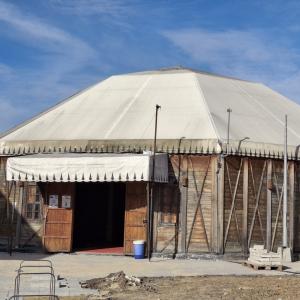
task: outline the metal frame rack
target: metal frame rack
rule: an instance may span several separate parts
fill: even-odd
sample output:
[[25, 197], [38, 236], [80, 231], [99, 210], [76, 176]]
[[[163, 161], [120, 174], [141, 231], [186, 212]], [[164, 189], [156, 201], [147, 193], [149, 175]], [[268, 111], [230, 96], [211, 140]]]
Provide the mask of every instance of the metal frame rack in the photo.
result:
[[[14, 290], [14, 295], [9, 298], [9, 300], [17, 299], [18, 300], [36, 296], [41, 297], [48, 297], [49, 300], [56, 300], [60, 298], [55, 294], [55, 276], [53, 266], [51, 260], [26, 260], [21, 262], [17, 271], [17, 276], [15, 277]], [[23, 284], [22, 283], [22, 278], [29, 275], [33, 277], [33, 280], [38, 280], [42, 277], [49, 277], [49, 292], [44, 294], [20, 294], [20, 288]]]

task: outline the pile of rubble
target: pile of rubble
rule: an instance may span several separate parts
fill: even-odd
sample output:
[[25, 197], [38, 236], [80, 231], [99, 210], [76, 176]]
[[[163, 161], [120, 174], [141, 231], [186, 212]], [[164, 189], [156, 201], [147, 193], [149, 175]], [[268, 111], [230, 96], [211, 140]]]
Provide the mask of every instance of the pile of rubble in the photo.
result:
[[156, 288], [148, 284], [141, 278], [126, 275], [123, 271], [119, 271], [121, 272], [112, 273], [105, 277], [101, 278], [96, 278], [84, 281], [85, 282], [80, 282], [81, 287], [84, 288], [97, 289], [102, 296], [109, 296], [115, 293], [121, 292], [125, 290], [143, 289], [149, 292], [157, 292]]

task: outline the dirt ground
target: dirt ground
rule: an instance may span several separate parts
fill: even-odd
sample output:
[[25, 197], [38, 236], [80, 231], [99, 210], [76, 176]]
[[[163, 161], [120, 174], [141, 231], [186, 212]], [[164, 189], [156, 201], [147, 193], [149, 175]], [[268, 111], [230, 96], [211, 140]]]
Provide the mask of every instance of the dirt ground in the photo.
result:
[[[81, 299], [100, 299], [123, 300], [158, 299], [162, 300], [167, 299], [240, 299], [277, 299], [300, 299], [300, 277], [296, 276], [205, 276], [199, 277], [174, 277], [152, 278], [142, 278], [142, 284], [139, 286], [132, 286], [117, 288], [114, 284], [110, 290], [107, 286], [99, 290], [100, 296], [78, 298]], [[74, 299], [72, 298], [61, 298], [64, 299]]]

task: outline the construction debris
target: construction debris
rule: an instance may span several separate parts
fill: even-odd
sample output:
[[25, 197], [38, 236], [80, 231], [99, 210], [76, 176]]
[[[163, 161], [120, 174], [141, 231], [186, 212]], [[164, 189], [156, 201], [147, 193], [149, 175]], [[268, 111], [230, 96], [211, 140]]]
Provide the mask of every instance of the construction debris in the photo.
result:
[[157, 289], [151, 285], [145, 283], [143, 279], [134, 276], [130, 276], [126, 275], [123, 271], [119, 271], [121, 272], [112, 273], [107, 276], [103, 278], [98, 278], [87, 280], [83, 282], [80, 282], [81, 287], [84, 288], [97, 289], [101, 295], [105, 296], [109, 296], [115, 293], [120, 292], [126, 290], [143, 289], [149, 292], [157, 292]]

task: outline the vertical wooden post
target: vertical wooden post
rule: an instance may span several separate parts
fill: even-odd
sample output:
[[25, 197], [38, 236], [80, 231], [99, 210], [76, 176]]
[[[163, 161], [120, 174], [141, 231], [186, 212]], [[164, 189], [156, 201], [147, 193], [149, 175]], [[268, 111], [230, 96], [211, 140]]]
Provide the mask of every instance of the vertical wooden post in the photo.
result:
[[218, 187], [217, 179], [218, 173], [217, 175], [218, 162], [218, 158], [217, 156], [213, 158], [211, 165], [212, 181], [212, 185], [211, 190], [212, 188], [211, 211], [211, 230], [210, 241], [209, 243], [211, 247], [210, 247], [212, 252], [217, 253], [218, 251]]
[[146, 188], [147, 198], [147, 233], [146, 238], [147, 236], [147, 242], [146, 249], [148, 260], [150, 261], [151, 256], [150, 255], [150, 241], [151, 243], [150, 234], [150, 196], [151, 198], [150, 193], [151, 193], [150, 182], [147, 182]]
[[[188, 161], [186, 158], [186, 168], [182, 168], [184, 167], [183, 161], [184, 163], [184, 156], [179, 156], [179, 171], [178, 175], [179, 185], [181, 195], [180, 212], [181, 234], [181, 236], [180, 249], [182, 253], [186, 253], [187, 251], [186, 241], [187, 239], [187, 208], [188, 188], [188, 184], [187, 180], [184, 179], [189, 177], [188, 176]], [[182, 173], [181, 169], [183, 169]]]
[[162, 210], [160, 208], [161, 202], [162, 200], [160, 195], [161, 193], [160, 191], [162, 187], [161, 184], [156, 184], [154, 189], [153, 206], [153, 231], [152, 244], [153, 252], [156, 252], [157, 250], [157, 236], [158, 216], [158, 212]]
[[181, 251], [182, 253], [186, 253], [186, 244], [187, 226], [187, 187], [185, 186], [181, 186], [181, 209], [180, 207], [181, 213], [181, 221], [180, 219], [181, 225]]
[[272, 160], [268, 160], [267, 163], [267, 213], [266, 232], [266, 245], [267, 251], [271, 251], [272, 239]]
[[288, 173], [289, 189], [289, 246], [293, 254], [294, 241], [295, 229], [294, 230], [295, 218], [295, 162], [290, 160], [289, 165]]
[[225, 166], [225, 160], [223, 156], [219, 156], [218, 158], [217, 165], [217, 170], [215, 174], [212, 176], [216, 176], [217, 180], [217, 198], [218, 206], [217, 204], [218, 212], [218, 224], [217, 253], [219, 254], [223, 254], [224, 252], [224, 196]]
[[20, 246], [21, 235], [22, 217], [23, 206], [24, 192], [24, 185], [22, 182], [19, 186], [19, 200], [15, 208], [13, 209], [16, 209], [17, 215], [16, 234], [16, 247], [19, 248]]
[[249, 191], [249, 187], [248, 182], [249, 182], [248, 178], [249, 172], [249, 160], [248, 158], [244, 158], [243, 163], [243, 220], [242, 237], [243, 251], [246, 256], [248, 253], [248, 203]]
[[285, 115], [284, 137], [284, 158], [283, 179], [283, 198], [282, 219], [282, 227], [283, 231], [282, 236], [282, 247], [287, 249], [288, 245], [288, 226], [287, 221], [288, 205], [287, 200], [288, 202], [288, 190], [287, 192], [288, 186], [288, 182], [287, 184], [288, 178], [288, 159], [287, 138], [287, 115]]

